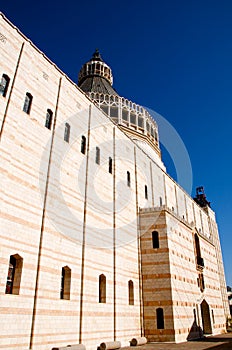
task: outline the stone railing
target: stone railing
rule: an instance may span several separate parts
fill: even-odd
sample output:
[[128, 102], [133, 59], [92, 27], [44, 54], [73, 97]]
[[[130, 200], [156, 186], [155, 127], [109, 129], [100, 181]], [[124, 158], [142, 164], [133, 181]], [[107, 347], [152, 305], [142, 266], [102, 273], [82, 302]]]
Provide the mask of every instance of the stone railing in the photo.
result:
[[101, 109], [117, 123], [125, 126], [138, 132], [143, 134], [153, 141], [154, 143], [158, 145], [158, 131], [157, 124], [145, 108], [124, 98], [117, 95], [109, 95], [92, 92], [87, 94], [88, 96], [98, 104]]

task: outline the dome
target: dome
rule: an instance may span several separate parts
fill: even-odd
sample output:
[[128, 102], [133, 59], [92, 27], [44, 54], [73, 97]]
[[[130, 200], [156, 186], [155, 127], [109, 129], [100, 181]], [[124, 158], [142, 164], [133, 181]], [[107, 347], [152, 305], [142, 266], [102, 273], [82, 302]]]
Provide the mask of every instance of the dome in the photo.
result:
[[113, 81], [113, 77], [111, 69], [102, 59], [98, 49], [96, 49], [90, 60], [82, 66], [78, 76], [78, 86], [85, 92], [95, 92], [107, 94], [112, 95], [117, 95], [116, 91], [112, 88]]
[[[82, 66], [78, 76], [78, 85], [94, 102], [98, 104], [101, 109], [129, 136], [150, 156], [155, 151], [154, 157], [157, 161], [157, 154], [160, 161], [159, 165], [163, 167], [159, 145], [157, 124], [145, 108], [123, 97], [119, 96], [113, 87], [113, 77], [111, 68], [104, 62], [98, 50], [96, 50], [89, 61]], [[149, 147], [150, 152], [147, 151]]]

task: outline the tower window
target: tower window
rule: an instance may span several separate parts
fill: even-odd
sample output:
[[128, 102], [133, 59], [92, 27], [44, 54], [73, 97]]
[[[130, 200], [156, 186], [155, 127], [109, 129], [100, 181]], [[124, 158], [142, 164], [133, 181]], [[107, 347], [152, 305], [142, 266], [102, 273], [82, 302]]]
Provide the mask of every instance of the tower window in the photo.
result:
[[164, 318], [163, 309], [161, 308], [157, 308], [156, 311], [157, 325], [157, 329], [164, 329]]
[[147, 185], [145, 185], [145, 199], [148, 199], [148, 192]]
[[204, 260], [201, 256], [201, 254], [200, 243], [199, 238], [197, 233], [195, 233], [194, 238], [195, 246], [195, 250], [196, 264], [198, 269], [202, 270], [204, 267]]
[[85, 154], [86, 152], [86, 137], [82, 135], [81, 142], [81, 153]]
[[200, 244], [198, 235], [195, 233], [194, 237], [195, 241], [195, 248], [196, 254], [197, 256], [201, 256], [200, 248]]
[[9, 86], [10, 78], [5, 74], [3, 74], [2, 77], [0, 85], [0, 95], [3, 95], [1, 96], [6, 97], [7, 91]]
[[113, 163], [112, 165], [112, 159], [113, 158], [109, 157], [109, 173], [112, 174], [113, 169], [112, 168]]
[[129, 301], [129, 305], [134, 305], [134, 285], [132, 280], [128, 281], [128, 287]]
[[100, 148], [98, 147], [96, 147], [96, 153], [95, 160], [96, 164], [100, 165]]
[[20, 285], [21, 281], [21, 277], [23, 264], [23, 259], [17, 254], [10, 256], [8, 272], [6, 286], [5, 293], [8, 294], [12, 294], [19, 295]]
[[162, 197], [158, 198], [160, 199], [160, 206], [164, 205], [162, 203]]
[[67, 123], [65, 123], [64, 139], [64, 142], [65, 140], [68, 144], [69, 143], [70, 135], [70, 125]]
[[127, 186], [130, 187], [131, 185], [131, 180], [130, 173], [131, 172], [127, 171]]
[[106, 303], [106, 278], [104, 274], [101, 274], [99, 277], [99, 303]]
[[52, 120], [53, 114], [51, 110], [49, 109], [47, 109], [46, 117], [45, 126], [47, 128], [50, 130], [52, 125]]
[[152, 234], [152, 240], [153, 248], [159, 248], [159, 233], [157, 231], [153, 231]]
[[27, 91], [24, 102], [23, 111], [28, 114], [30, 114], [31, 107], [33, 98], [33, 96], [29, 93]]
[[198, 282], [198, 287], [199, 287], [201, 292], [203, 292], [205, 288], [204, 278], [203, 273], [201, 273], [198, 275], [197, 284]]
[[61, 277], [61, 284], [60, 295], [60, 299], [69, 300], [70, 300], [70, 296], [71, 282], [71, 269], [67, 266], [63, 267], [62, 266]]

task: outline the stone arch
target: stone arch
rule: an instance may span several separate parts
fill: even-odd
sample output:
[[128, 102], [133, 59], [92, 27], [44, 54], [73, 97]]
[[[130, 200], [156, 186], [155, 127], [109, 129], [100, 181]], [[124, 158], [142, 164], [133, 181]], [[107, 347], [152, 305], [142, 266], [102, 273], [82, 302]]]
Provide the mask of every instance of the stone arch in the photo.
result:
[[204, 299], [201, 304], [201, 314], [202, 318], [203, 332], [205, 334], [212, 334], [212, 328], [210, 314], [210, 310], [209, 305], [206, 301], [205, 299]]

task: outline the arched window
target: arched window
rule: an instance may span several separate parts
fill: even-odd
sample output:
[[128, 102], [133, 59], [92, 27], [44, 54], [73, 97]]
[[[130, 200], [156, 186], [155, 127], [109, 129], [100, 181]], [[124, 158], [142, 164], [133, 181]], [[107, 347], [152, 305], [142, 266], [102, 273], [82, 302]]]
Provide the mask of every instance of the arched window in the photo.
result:
[[3, 74], [2, 77], [0, 85], [0, 95], [3, 95], [1, 96], [6, 97], [7, 91], [9, 86], [10, 78], [5, 74]]
[[33, 96], [29, 93], [27, 91], [24, 102], [23, 111], [28, 114], [30, 114], [31, 107], [33, 98]]
[[99, 277], [99, 303], [106, 303], [106, 278], [104, 274], [101, 274]]
[[61, 277], [61, 284], [60, 295], [60, 299], [69, 300], [70, 300], [70, 296], [71, 282], [71, 269], [67, 266], [63, 267], [62, 266]]
[[65, 140], [68, 144], [69, 143], [70, 135], [70, 125], [67, 123], [65, 123], [64, 139], [64, 142]]
[[158, 198], [160, 199], [160, 206], [164, 205], [162, 203], [162, 197]]
[[130, 173], [131, 172], [127, 171], [127, 186], [130, 187], [131, 186], [131, 182]]
[[96, 153], [95, 160], [96, 164], [100, 165], [100, 148], [98, 147], [96, 147]]
[[10, 256], [8, 272], [6, 286], [5, 293], [8, 294], [12, 294], [19, 295], [20, 288], [21, 278], [23, 263], [23, 259], [17, 254]]
[[157, 308], [156, 311], [157, 325], [157, 329], [164, 329], [164, 318], [163, 309], [161, 308]]
[[159, 233], [157, 231], [153, 231], [152, 234], [152, 240], [153, 248], [159, 248]]
[[134, 285], [132, 280], [129, 280], [128, 283], [128, 289], [129, 301], [129, 305], [134, 305]]
[[83, 134], [81, 140], [81, 153], [85, 154], [86, 152], [86, 138]]
[[109, 157], [109, 173], [112, 174], [113, 169], [112, 168], [113, 162], [112, 164], [112, 159], [113, 158]]
[[145, 185], [145, 199], [148, 199], [148, 192], [147, 185]]
[[47, 109], [46, 117], [45, 126], [47, 128], [50, 130], [52, 125], [52, 121], [53, 113], [50, 109]]

